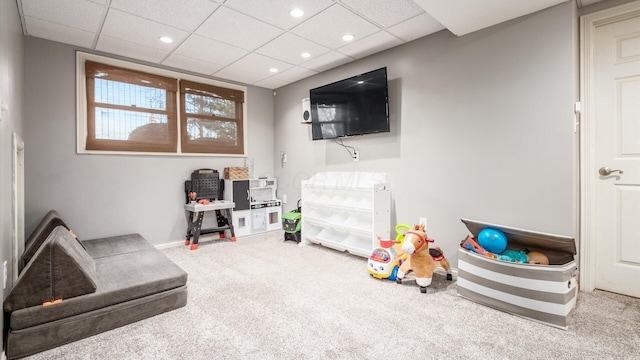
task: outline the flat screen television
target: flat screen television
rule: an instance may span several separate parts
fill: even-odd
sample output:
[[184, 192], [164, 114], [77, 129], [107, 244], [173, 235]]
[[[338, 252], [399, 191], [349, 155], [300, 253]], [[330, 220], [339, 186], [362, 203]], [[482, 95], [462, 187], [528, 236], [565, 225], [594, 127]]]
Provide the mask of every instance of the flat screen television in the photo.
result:
[[387, 69], [383, 67], [366, 73], [319, 87], [310, 90], [311, 118], [313, 140], [331, 139], [376, 133], [390, 132], [388, 100]]

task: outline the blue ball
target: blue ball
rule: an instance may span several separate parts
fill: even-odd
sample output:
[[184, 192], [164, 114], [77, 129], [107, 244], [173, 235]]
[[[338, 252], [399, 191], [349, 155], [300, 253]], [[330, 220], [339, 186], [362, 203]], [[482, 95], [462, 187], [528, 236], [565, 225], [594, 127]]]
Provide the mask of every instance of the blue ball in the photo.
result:
[[496, 229], [488, 228], [484, 228], [478, 235], [478, 244], [488, 251], [497, 254], [502, 253], [506, 249], [507, 245], [507, 239], [504, 233]]

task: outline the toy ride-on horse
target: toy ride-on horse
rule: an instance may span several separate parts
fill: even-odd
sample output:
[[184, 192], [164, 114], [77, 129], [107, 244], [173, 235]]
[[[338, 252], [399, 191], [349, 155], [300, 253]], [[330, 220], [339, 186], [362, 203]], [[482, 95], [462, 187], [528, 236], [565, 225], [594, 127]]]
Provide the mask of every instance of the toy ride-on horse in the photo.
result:
[[402, 250], [409, 256], [401, 265], [397, 273], [396, 282], [400, 284], [407, 273], [414, 271], [416, 282], [419, 285], [421, 293], [426, 293], [427, 287], [431, 284], [433, 273], [437, 267], [442, 267], [447, 273], [447, 280], [452, 280], [452, 277], [450, 265], [439, 247], [430, 249], [427, 243], [435, 241], [427, 237], [424, 224], [414, 225], [413, 229], [404, 233], [404, 240], [402, 244]]

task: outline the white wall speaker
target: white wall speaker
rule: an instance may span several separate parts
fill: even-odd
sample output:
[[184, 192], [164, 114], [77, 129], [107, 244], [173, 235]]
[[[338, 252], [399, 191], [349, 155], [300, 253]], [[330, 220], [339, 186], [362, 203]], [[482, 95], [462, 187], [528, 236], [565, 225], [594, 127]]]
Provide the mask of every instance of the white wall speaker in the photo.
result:
[[302, 99], [302, 121], [305, 122], [311, 122], [311, 111], [310, 100], [309, 98], [306, 98]]

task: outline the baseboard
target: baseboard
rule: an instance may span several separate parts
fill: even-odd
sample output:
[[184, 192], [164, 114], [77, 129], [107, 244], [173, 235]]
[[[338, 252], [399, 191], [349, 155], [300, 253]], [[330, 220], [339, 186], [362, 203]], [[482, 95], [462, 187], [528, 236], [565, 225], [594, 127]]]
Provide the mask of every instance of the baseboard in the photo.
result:
[[[185, 246], [185, 240], [181, 240], [179, 241], [173, 242], [156, 245], [155, 244], [155, 248], [160, 250], [170, 248], [182, 246]], [[199, 244], [215, 240], [219, 240], [220, 238], [218, 234], [210, 234], [206, 235], [201, 235], [198, 240]]]
[[[186, 240], [181, 240], [179, 241], [155, 245], [155, 248], [160, 250], [175, 247], [184, 246]], [[283, 233], [283, 229], [276, 229], [278, 230], [273, 230], [247, 235], [243, 235], [241, 239], [248, 239], [267, 235], [271, 235], [275, 233]], [[219, 234], [215, 233], [208, 234], [202, 235], [199, 238], [199, 244], [217, 240], [220, 240]]]
[[[451, 268], [451, 272], [452, 274], [453, 280], [457, 280], [458, 276], [458, 269], [456, 268]], [[441, 275], [446, 276], [446, 271], [443, 269], [439, 267], [437, 268], [436, 268], [435, 272]]]

